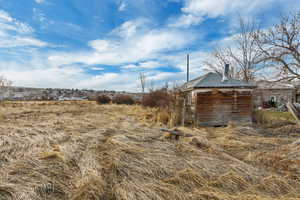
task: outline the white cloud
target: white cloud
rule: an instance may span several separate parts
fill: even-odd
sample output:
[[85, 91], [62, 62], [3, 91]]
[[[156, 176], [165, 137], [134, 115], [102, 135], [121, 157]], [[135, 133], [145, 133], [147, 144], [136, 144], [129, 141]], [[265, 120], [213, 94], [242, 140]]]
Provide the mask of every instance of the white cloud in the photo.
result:
[[106, 74], [94, 76], [90, 79], [80, 81], [76, 86], [78, 88], [90, 88], [94, 89], [103, 87], [105, 85], [107, 88], [107, 85], [112, 84], [120, 80], [116, 80], [119, 78], [120, 74], [114, 73], [104, 73]]
[[[39, 87], [83, 88], [97, 89], [137, 91], [139, 88], [138, 75], [138, 71], [132, 70], [121, 70], [121, 72], [113, 73], [102, 72], [104, 67], [97, 67], [98, 64], [115, 66], [130, 69], [141, 69], [150, 73], [149, 76], [157, 83], [162, 83], [164, 78], [173, 80], [182, 77], [183, 73], [161, 73], [157, 68], [164, 66], [169, 66], [168, 63], [174, 64], [176, 68], [175, 60], [167, 59], [166, 56], [169, 52], [178, 51], [192, 43], [197, 37], [192, 33], [171, 28], [152, 28], [151, 21], [144, 19], [139, 19], [125, 22], [111, 32], [106, 38], [102, 38], [88, 42], [89, 50], [69, 52], [54, 51], [42, 53], [39, 49], [41, 47], [52, 46], [34, 37], [34, 30], [27, 24], [20, 22], [13, 18], [3, 10], [0, 14], [0, 22], [6, 26], [0, 26], [0, 48], [12, 48], [17, 55], [11, 57], [11, 62], [0, 60], [0, 74], [4, 74], [18, 86]], [[88, 69], [98, 71], [96, 75], [88, 73]], [[21, 49], [28, 49], [24, 55], [20, 53]], [[22, 48], [24, 47], [37, 47], [37, 48]]]
[[13, 31], [20, 34], [30, 34], [34, 31], [33, 30], [30, 26], [15, 19], [10, 16], [6, 11], [2, 10], [0, 10], [0, 30], [3, 31]]
[[175, 22], [172, 22], [168, 25], [171, 27], [184, 27], [184, 28], [188, 27], [192, 25], [196, 25], [202, 22], [203, 21], [203, 17], [201, 16], [199, 16], [191, 14], [184, 14], [177, 19], [172, 19], [172, 21], [174, 20]]
[[[1, 47], [4, 48], [19, 47], [23, 46], [32, 47], [43, 47], [47, 46], [47, 43], [44, 42], [34, 38], [30, 37], [21, 37], [9, 36], [1, 37], [0, 35], [0, 49]], [[5, 38], [5, 40], [1, 40], [1, 38]]]
[[[112, 90], [123, 91], [127, 91], [136, 92], [140, 90], [140, 83], [138, 78], [139, 74], [138, 72], [125, 71], [120, 73], [105, 73], [101, 75], [94, 76], [87, 79], [81, 81], [76, 84], [76, 88], [101, 89]], [[185, 73], [181, 72], [178, 73], [172, 72], [148, 71], [146, 74], [146, 87], [150, 87], [149, 86], [151, 80], [155, 86], [159, 86], [163, 85], [167, 80], [170, 83], [177, 82], [181, 85], [185, 79]]]
[[[81, 67], [77, 65], [73, 65], [61, 67], [56, 67], [48, 63], [41, 59], [37, 58], [28, 63], [8, 62], [0, 62], [0, 74], [4, 74], [9, 80], [12, 80], [15, 86], [35, 87], [48, 88], [77, 88], [81, 89], [112, 90], [137, 92], [140, 87], [138, 79], [138, 72], [130, 71], [125, 71], [114, 73], [109, 72], [98, 75], [87, 74], [84, 67]], [[155, 85], [161, 85], [167, 80], [171, 81], [180, 80], [184, 80], [184, 73], [182, 72], [178, 73], [170, 72], [150, 71], [147, 72], [148, 85], [150, 80], [154, 81]], [[25, 68], [23, 66], [31, 66]]]
[[92, 67], [91, 69], [95, 71], [102, 71], [106, 68], [98, 67]]
[[140, 65], [142, 68], [151, 69], [157, 68], [162, 66], [163, 64], [156, 61], [146, 61], [148, 62], [144, 62], [140, 63]]
[[194, 42], [196, 38], [194, 34], [187, 31], [181, 31], [173, 28], [151, 29], [151, 23], [143, 19], [137, 19], [137, 20], [125, 22], [111, 32], [108, 38], [102, 38], [97, 40], [89, 41], [88, 44], [92, 49], [88, 51], [74, 52], [55, 52], [48, 56], [48, 61], [52, 66], [71, 65], [75, 63], [81, 63], [84, 65], [108, 65], [117, 67], [121, 66], [121, 72], [115, 73], [103, 73], [99, 75], [90, 77], [78, 82], [75, 86], [79, 88], [108, 89], [135, 91], [139, 88], [138, 73], [141, 70], [146, 71], [148, 76], [158, 84], [165, 82], [168, 78], [169, 80], [186, 79], [183, 71], [178, 73], [172, 72], [168, 73], [157, 70], [158, 67], [171, 66], [184, 71], [185, 62], [185, 54], [176, 54], [172, 57], [168, 56], [170, 52], [180, 51], [185, 47]]
[[195, 35], [188, 32], [180, 31], [173, 29], [156, 29], [144, 30], [137, 29], [140, 30], [130, 34], [127, 34], [126, 38], [122, 37], [117, 39], [114, 37], [111, 39], [102, 39], [90, 41], [88, 44], [94, 50], [73, 53], [61, 52], [55, 53], [49, 56], [49, 60], [54, 63], [66, 64], [81, 63], [92, 65], [98, 64], [111, 65], [123, 65], [140, 62], [147, 60], [151, 60], [166, 52], [178, 50], [190, 44], [195, 40]]
[[144, 18], [140, 18], [135, 20], [130, 20], [125, 22], [118, 27], [113, 30], [112, 30], [111, 34], [114, 35], [124, 38], [128, 38], [133, 36], [138, 32], [143, 32], [149, 30], [149, 26], [151, 26], [151, 22], [148, 20]]
[[138, 23], [132, 21], [128, 21], [124, 23], [123, 23], [120, 28], [116, 30], [120, 36], [125, 37], [129, 37], [135, 34], [136, 32], [136, 28], [137, 30]]
[[18, 86], [33, 87], [55, 87], [70, 88], [80, 80], [84, 79], [84, 75], [82, 70], [78, 68], [74, 67], [67, 67], [61, 68], [57, 67], [41, 68], [25, 68], [21, 66], [20, 67], [18, 63], [14, 66], [17, 66], [17, 68], [9, 68], [0, 70], [0, 74], [5, 75], [8, 79], [12, 81], [14, 85]]
[[137, 65], [133, 64], [129, 64], [127, 65], [121, 66], [122, 69], [137, 69], [140, 67]]
[[[28, 62], [21, 62], [15, 61], [7, 62], [0, 61], [0, 74], [6, 75], [4, 76], [13, 81], [13, 85], [18, 86], [30, 87], [51, 88], [77, 88], [81, 89], [110, 90], [129, 91], [136, 92], [139, 86], [138, 81], [138, 74], [134, 72], [107, 73], [103, 73], [99, 75], [94, 75], [86, 72], [86, 67], [82, 67], [79, 65], [73, 65], [57, 67], [42, 59], [40, 55]], [[100, 72], [100, 67], [91, 67], [91, 69], [97, 70]]]
[[124, 69], [153, 69], [163, 66], [163, 64], [159, 62], [155, 61], [145, 61], [147, 62], [142, 62], [138, 64], [133, 64], [125, 65], [120, 68]]
[[37, 8], [33, 8], [33, 18], [38, 21], [44, 26], [47, 26], [43, 24], [47, 24], [49, 23], [47, 19], [45, 14], [39, 9]]
[[2, 10], [0, 10], [0, 21], [2, 22], [3, 21], [8, 22], [12, 22], [13, 20], [13, 18], [6, 12]]
[[[34, 53], [34, 57], [27, 62], [21, 61], [6, 62], [0, 61], [0, 74], [3, 74], [13, 81], [14, 85], [32, 87], [43, 87], [72, 88], [105, 90], [122, 90], [135, 92], [139, 90], [140, 86], [138, 80], [139, 71], [129, 70], [124, 70], [116, 73], [106, 72], [101, 73], [101, 67], [89, 66], [78, 64], [64, 65], [60, 63], [52, 63], [43, 58], [48, 54]], [[171, 84], [175, 81], [179, 81], [178, 84], [182, 84], [186, 77], [185, 70], [186, 62], [185, 64], [186, 55], [182, 53], [171, 55], [163, 55], [160, 60], [144, 61], [137, 64], [136, 65], [132, 64], [133, 68], [137, 67], [145, 71], [148, 80], [147, 85], [152, 80], [156, 86], [163, 85], [167, 80]], [[205, 55], [200, 52], [191, 54], [191, 78], [201, 75], [201, 63], [198, 61]], [[182, 72], [162, 72], [156, 69], [155, 67], [163, 66], [167, 63], [182, 70]], [[97, 70], [100, 75], [94, 75], [86, 72], [87, 69]]]
[[109, 41], [103, 40], [94, 40], [92, 41], [91, 41], [87, 44], [91, 47], [99, 52], [104, 52], [109, 50], [110, 49], [114, 48], [114, 44], [113, 46]]
[[45, 0], [35, 0], [36, 3], [40, 4], [45, 2]]
[[47, 43], [42, 41], [38, 39], [33, 36], [34, 31], [32, 27], [31, 27], [27, 24], [19, 21], [10, 16], [6, 11], [0, 10], [0, 47], [4, 48], [19, 47], [19, 46], [26, 47], [26, 46], [33, 47], [31, 46], [38, 47], [42, 47], [47, 46]]
[[193, 40], [196, 38], [190, 37], [192, 38], [188, 38], [186, 37], [190, 34], [185, 34], [184, 32], [180, 32], [175, 30], [153, 30], [155, 31], [151, 31], [148, 33], [139, 38], [136, 42], [136, 48], [148, 54], [158, 51], [167, 50], [175, 50], [179, 48], [183, 47], [188, 44]]
[[218, 0], [185, 0], [184, 8], [183, 6], [182, 10], [183, 14], [176, 20], [171, 20], [170, 26], [177, 27], [188, 27], [192, 25], [196, 25], [201, 23], [205, 18], [215, 18], [220, 16], [224, 16], [230, 14], [235, 14], [240, 13], [244, 15], [248, 15], [250, 13], [255, 12], [267, 6], [272, 5], [272, 2], [276, 2], [276, 0]]

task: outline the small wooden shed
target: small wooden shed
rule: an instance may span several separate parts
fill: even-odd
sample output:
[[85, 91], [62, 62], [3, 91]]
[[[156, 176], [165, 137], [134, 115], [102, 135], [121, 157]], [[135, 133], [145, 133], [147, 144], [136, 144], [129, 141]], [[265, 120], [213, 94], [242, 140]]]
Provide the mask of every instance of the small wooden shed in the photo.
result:
[[223, 75], [211, 72], [203, 76], [199, 77], [184, 84], [181, 89], [184, 99], [184, 115], [185, 120], [191, 121], [200, 126], [220, 126], [227, 125], [229, 121], [240, 123], [247, 123], [252, 122], [253, 102], [253, 90], [256, 86], [253, 84], [230, 78], [229, 78], [227, 74], [229, 66], [228, 66]]

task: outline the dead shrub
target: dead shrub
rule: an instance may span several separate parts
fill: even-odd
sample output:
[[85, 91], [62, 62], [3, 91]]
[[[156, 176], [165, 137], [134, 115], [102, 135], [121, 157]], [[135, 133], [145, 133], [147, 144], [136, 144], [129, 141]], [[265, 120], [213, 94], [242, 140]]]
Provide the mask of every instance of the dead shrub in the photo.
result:
[[117, 95], [113, 98], [112, 102], [116, 104], [120, 104], [133, 105], [135, 102], [133, 98], [129, 95], [123, 95], [119, 94], [121, 95]]
[[163, 88], [163, 89], [156, 90], [144, 95], [143, 99], [142, 100], [142, 104], [143, 106], [152, 107], [168, 107], [170, 103], [171, 99], [171, 97], [167, 90]]
[[99, 104], [109, 104], [111, 102], [111, 98], [109, 96], [105, 95], [101, 95], [96, 97], [96, 102]]
[[180, 118], [181, 114], [181, 106], [180, 97], [176, 91], [176, 89], [170, 90], [166, 88], [161, 88], [161, 89], [150, 91], [150, 93], [144, 95], [142, 101], [142, 105], [146, 107], [159, 108], [158, 112], [157, 113], [157, 120], [155, 121], [162, 123], [171, 127], [178, 125], [181, 120]]
[[167, 125], [170, 119], [170, 115], [166, 110], [162, 109], [158, 111], [157, 116], [157, 122]]

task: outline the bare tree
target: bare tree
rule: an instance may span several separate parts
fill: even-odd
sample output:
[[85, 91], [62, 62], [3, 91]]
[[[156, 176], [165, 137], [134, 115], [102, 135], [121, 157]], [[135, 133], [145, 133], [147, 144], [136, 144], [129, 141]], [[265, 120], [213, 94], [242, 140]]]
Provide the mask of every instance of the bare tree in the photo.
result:
[[262, 62], [262, 57], [260, 53], [256, 43], [254, 39], [254, 36], [259, 27], [255, 21], [245, 21], [240, 15], [239, 20], [239, 34], [234, 35], [234, 46], [229, 49], [229, 56], [233, 59], [234, 63], [237, 67], [241, 78], [245, 81], [249, 82], [254, 80], [256, 73], [260, 68], [259, 64]]
[[[209, 57], [207, 60], [203, 61], [203, 65], [204, 64], [206, 68], [205, 69], [209, 71], [212, 71], [219, 74], [220, 75], [222, 75], [224, 70], [225, 64], [228, 64], [232, 66], [232, 60], [229, 55], [228, 52], [228, 48], [224, 48], [218, 47], [211, 52]], [[236, 77], [236, 75], [233, 67], [230, 68], [229, 76], [232, 77]]]
[[152, 92], [153, 92], [155, 88], [154, 84], [154, 80], [152, 79], [150, 80], [149, 91]]
[[139, 78], [141, 85], [142, 93], [146, 92], [145, 91], [146, 80], [146, 76], [145, 76], [144, 72], [140, 72], [139, 77]]
[[282, 17], [280, 23], [266, 30], [258, 30], [254, 36], [255, 40], [264, 59], [268, 66], [275, 71], [274, 77], [276, 81], [289, 81], [300, 78], [300, 48], [299, 50], [300, 42], [300, 13], [292, 14]]
[[170, 82], [166, 81], [165, 82], [164, 89], [165, 87], [167, 91], [169, 88], [169, 83]]
[[223, 71], [225, 64], [229, 64], [234, 68], [231, 68], [230, 74], [232, 77], [239, 78], [247, 82], [251, 81], [255, 79], [256, 72], [260, 69], [258, 65], [262, 62], [261, 56], [253, 36], [256, 32], [258, 28], [257, 22], [253, 21], [247, 21], [240, 17], [239, 18], [239, 26], [238, 33], [232, 37], [232, 43], [230, 46], [222, 48], [218, 48], [212, 53], [213, 57], [212, 58], [216, 61], [210, 63], [206, 62], [204, 63], [208, 68], [219, 73]]
[[12, 85], [12, 81], [8, 80], [4, 75], [0, 75], [0, 88], [7, 87], [11, 86]]

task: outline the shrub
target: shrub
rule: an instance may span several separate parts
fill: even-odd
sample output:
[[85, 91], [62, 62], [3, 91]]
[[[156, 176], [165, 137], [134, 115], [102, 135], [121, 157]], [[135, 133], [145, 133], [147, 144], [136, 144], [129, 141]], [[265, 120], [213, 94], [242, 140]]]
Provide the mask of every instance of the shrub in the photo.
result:
[[146, 107], [152, 107], [159, 108], [157, 114], [157, 122], [160, 122], [169, 126], [170, 127], [174, 127], [172, 126], [178, 125], [181, 120], [182, 106], [182, 99], [175, 89], [173, 90], [169, 90], [166, 88], [150, 91], [150, 93], [144, 95], [142, 101], [142, 105]]
[[122, 104], [133, 105], [135, 102], [133, 98], [129, 95], [116, 95], [113, 99], [113, 103], [118, 104]]
[[169, 106], [171, 101], [171, 97], [167, 90], [165, 89], [161, 89], [153, 91], [152, 91], [149, 93], [144, 95], [143, 99], [142, 100], [142, 104], [143, 106], [152, 107], [164, 107], [164, 108]]
[[96, 98], [96, 102], [99, 104], [109, 104], [111, 102], [111, 98], [109, 96], [103, 95], [101, 95]]

